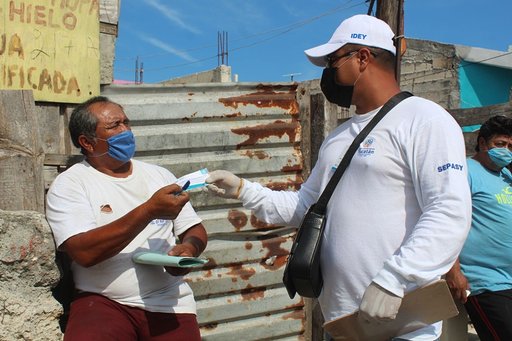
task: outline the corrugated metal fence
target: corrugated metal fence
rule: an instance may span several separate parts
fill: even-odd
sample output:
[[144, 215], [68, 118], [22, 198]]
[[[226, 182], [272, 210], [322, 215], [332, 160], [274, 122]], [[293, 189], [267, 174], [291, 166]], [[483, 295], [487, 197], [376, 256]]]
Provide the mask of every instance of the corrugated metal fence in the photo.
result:
[[[178, 177], [201, 168], [229, 170], [240, 176], [280, 190], [297, 189], [308, 174], [317, 156], [317, 149], [327, 133], [350, 115], [327, 103], [319, 91], [317, 82], [305, 82], [298, 84], [270, 84], [242, 83], [159, 86], [120, 86], [104, 88], [102, 94], [123, 105], [130, 119], [137, 142], [136, 158], [168, 168]], [[209, 243], [204, 255], [211, 260], [207, 265], [187, 276], [193, 288], [198, 305], [198, 315], [203, 340], [322, 340], [322, 319], [315, 300], [289, 299], [282, 284], [282, 273], [295, 230], [289, 227], [266, 225], [259, 221], [237, 201], [220, 199], [202, 192], [191, 193], [191, 202], [203, 219], [209, 235]], [[496, 114], [511, 115], [511, 102], [500, 105], [468, 110], [449, 110], [461, 126], [477, 124]], [[55, 175], [55, 166], [64, 165], [76, 159], [67, 155], [47, 154], [45, 160], [47, 167], [45, 176], [48, 185]], [[465, 133], [468, 155], [472, 154], [476, 133]]]
[[[231, 83], [206, 85], [113, 87], [103, 89], [102, 94], [121, 104], [132, 121], [132, 127], [137, 143], [136, 158], [168, 168], [178, 177], [204, 167], [210, 170], [225, 169], [247, 179], [257, 181], [274, 189], [296, 189], [301, 185], [304, 162], [300, 147], [301, 133], [296, 84], [280, 84]], [[288, 227], [270, 226], [259, 221], [237, 201], [218, 198], [203, 192], [192, 192], [191, 202], [203, 219], [209, 236], [209, 243], [204, 255], [211, 260], [205, 267], [188, 275], [188, 279], [193, 288], [198, 305], [198, 316], [203, 340], [296, 340], [302, 338], [305, 330], [304, 301], [298, 296], [291, 300], [282, 284], [282, 274], [295, 229]]]

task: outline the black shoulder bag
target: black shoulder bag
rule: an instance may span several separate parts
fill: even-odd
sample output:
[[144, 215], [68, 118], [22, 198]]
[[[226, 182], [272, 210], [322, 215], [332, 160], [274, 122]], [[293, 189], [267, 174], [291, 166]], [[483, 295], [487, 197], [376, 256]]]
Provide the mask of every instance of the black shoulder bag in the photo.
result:
[[302, 297], [318, 297], [322, 289], [323, 282], [320, 265], [320, 252], [322, 236], [326, 221], [325, 215], [328, 202], [334, 190], [351, 160], [355, 152], [368, 134], [383, 117], [388, 112], [401, 101], [406, 98], [413, 95], [408, 92], [400, 92], [387, 101], [375, 116], [356, 137], [348, 149], [332, 177], [317, 202], [311, 206], [305, 215], [300, 225], [291, 249], [284, 272], [283, 281], [290, 297], [293, 298], [297, 292]]

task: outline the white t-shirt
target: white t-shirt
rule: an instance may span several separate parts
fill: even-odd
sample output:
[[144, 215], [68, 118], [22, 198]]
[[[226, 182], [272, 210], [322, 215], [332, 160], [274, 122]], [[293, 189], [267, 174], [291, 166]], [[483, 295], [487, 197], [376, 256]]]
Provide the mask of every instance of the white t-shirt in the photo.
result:
[[[358, 309], [365, 290], [372, 281], [400, 296], [413, 289], [438, 279], [449, 270], [461, 249], [469, 229], [471, 214], [471, 199], [467, 181], [464, 140], [460, 128], [452, 117], [436, 103], [417, 97], [411, 97], [404, 100], [386, 115], [365, 139], [356, 152], [328, 204], [326, 225], [321, 252], [321, 263], [324, 285], [319, 300], [325, 320], [329, 321]], [[377, 113], [378, 109], [369, 113], [355, 116], [335, 129], [322, 144], [317, 163], [308, 179], [298, 192], [269, 190], [256, 183], [245, 182], [241, 197], [245, 207], [253, 210], [258, 219], [271, 223], [298, 226], [307, 209], [316, 201], [332, 176], [336, 167], [356, 136]], [[417, 332], [414, 340], [431, 340], [440, 334], [440, 323]]]
[[[136, 264], [131, 259], [133, 252], [148, 251], [167, 253], [176, 243], [176, 236], [181, 234], [191, 227], [202, 222], [188, 202], [174, 221], [155, 219], [126, 246], [119, 254], [91, 267], [86, 268], [72, 262], [72, 270], [76, 288], [81, 291], [99, 293], [122, 304], [155, 312], [180, 313], [195, 313], [196, 309], [192, 290], [181, 277], [172, 276], [166, 272], [163, 266]], [[52, 230], [57, 247], [72, 236], [107, 224], [121, 217], [150, 198], [157, 190], [176, 181], [176, 177], [164, 168], [133, 160], [133, 173], [125, 178], [114, 178], [98, 171], [84, 161], [59, 174], [49, 189], [47, 196], [47, 219]]]

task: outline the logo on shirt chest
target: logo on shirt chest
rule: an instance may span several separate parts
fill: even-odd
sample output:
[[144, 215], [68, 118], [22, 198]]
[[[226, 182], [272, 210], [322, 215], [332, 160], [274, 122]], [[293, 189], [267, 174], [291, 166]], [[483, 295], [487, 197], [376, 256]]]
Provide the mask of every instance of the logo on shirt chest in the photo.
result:
[[[375, 138], [371, 137], [367, 137], [365, 141], [361, 143], [356, 153], [359, 157], [363, 157], [363, 158], [371, 156], [375, 154]], [[342, 155], [337, 159], [335, 164], [332, 165], [331, 170], [331, 171], [335, 171], [336, 170], [344, 155]]]
[[512, 205], [512, 187], [506, 187], [502, 189], [502, 193], [495, 194], [495, 197], [498, 203], [498, 204], [505, 205]]
[[367, 138], [360, 146], [357, 152], [358, 156], [363, 157], [367, 157], [373, 155], [375, 152], [375, 139], [372, 137], [367, 137]]

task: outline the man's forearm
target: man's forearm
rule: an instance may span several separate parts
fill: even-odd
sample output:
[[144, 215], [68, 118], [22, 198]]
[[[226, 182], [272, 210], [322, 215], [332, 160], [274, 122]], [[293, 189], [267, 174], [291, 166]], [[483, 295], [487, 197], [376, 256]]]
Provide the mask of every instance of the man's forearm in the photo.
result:
[[124, 216], [106, 225], [76, 235], [70, 238], [63, 243], [64, 249], [73, 260], [82, 266], [89, 267], [97, 264], [116, 255], [128, 245], [152, 220], [143, 203], [131, 211]]
[[180, 235], [180, 239], [182, 244], [188, 244], [192, 245], [195, 249], [194, 255], [199, 256], [203, 252], [206, 247], [207, 243], [207, 233], [202, 224], [197, 224]]

